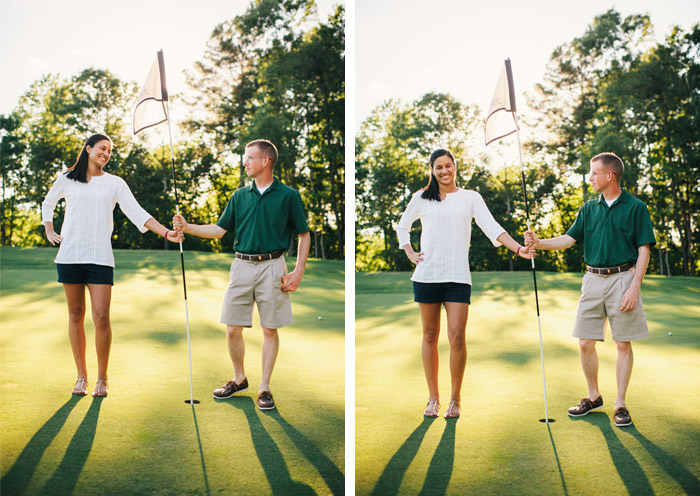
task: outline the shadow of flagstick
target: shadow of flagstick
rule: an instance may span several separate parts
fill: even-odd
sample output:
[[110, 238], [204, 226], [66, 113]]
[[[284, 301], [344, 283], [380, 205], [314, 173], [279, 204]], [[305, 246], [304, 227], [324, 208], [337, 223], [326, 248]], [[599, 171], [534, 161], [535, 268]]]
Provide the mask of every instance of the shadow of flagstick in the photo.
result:
[[695, 475], [682, 465], [666, 452], [648, 439], [636, 429], [635, 425], [631, 425], [624, 430], [638, 441], [644, 448], [665, 471], [671, 477], [680, 485], [687, 494], [693, 494], [700, 495], [700, 481]]
[[333, 495], [345, 494], [345, 480], [344, 475], [325, 453], [324, 453], [303, 434], [290, 424], [280, 414], [277, 409], [267, 412], [269, 416], [276, 420], [298, 449], [316, 469], [322, 477], [331, 491]]
[[42, 488], [40, 495], [72, 494], [91, 450], [95, 437], [99, 414], [104, 397], [94, 397], [92, 402], [83, 420], [70, 441], [63, 458], [55, 472]]
[[65, 424], [70, 413], [82, 397], [73, 395], [69, 400], [56, 411], [34, 435], [24, 448], [13, 465], [4, 476], [0, 482], [0, 493], [7, 494], [21, 494], [29, 483], [45, 451]]
[[442, 495], [446, 494], [454, 467], [455, 447], [455, 436], [457, 419], [451, 419], [446, 421], [446, 426], [440, 441], [431, 460], [420, 495]]
[[388, 462], [371, 494], [374, 496], [388, 496], [398, 494], [399, 489], [403, 478], [409, 466], [415, 457], [426, 434], [428, 429], [435, 419], [426, 417], [419, 425], [409, 436]]
[[629, 494], [637, 496], [656, 495], [643, 469], [639, 463], [620, 440], [611, 427], [611, 421], [607, 414], [600, 412], [594, 412], [582, 417], [575, 418], [570, 416], [570, 421], [584, 421], [597, 427], [601, 430], [607, 445], [612, 460], [617, 471]]
[[564, 496], [568, 496], [568, 492], [563, 472], [561, 466], [556, 447], [551, 430], [550, 423], [547, 422], [546, 424], [553, 449], [554, 454], [558, 469], [562, 485], [563, 492]]
[[252, 398], [244, 396], [237, 398], [228, 404], [243, 411], [249, 424], [252, 439], [255, 450], [272, 490], [273, 495], [285, 496], [290, 495], [315, 495], [313, 489], [303, 483], [297, 482], [292, 479], [283, 456], [279, 448], [266, 430], [257, 414], [255, 404]]
[[199, 450], [202, 469], [205, 487], [206, 495], [208, 496], [211, 494], [208, 479], [205, 462], [198, 425], [197, 419], [195, 411], [194, 404], [191, 404], [192, 411], [196, 433]]

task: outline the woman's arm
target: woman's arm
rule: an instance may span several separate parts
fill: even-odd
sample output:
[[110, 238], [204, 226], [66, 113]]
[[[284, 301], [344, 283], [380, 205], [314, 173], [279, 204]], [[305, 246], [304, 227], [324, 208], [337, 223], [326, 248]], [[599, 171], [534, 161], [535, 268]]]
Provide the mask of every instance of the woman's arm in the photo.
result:
[[516, 242], [507, 232], [503, 232], [498, 236], [497, 240], [503, 245], [521, 257], [525, 259], [531, 259], [533, 254], [530, 250]]
[[163, 236], [171, 242], [178, 243], [184, 240], [184, 236], [181, 231], [175, 230], [170, 230], [151, 217], [144, 225], [150, 230], [160, 236]]
[[64, 196], [61, 178], [60, 173], [59, 175], [47, 194], [47, 195], [42, 203], [42, 223], [45, 228], [46, 237], [53, 247], [56, 243], [60, 243], [63, 238], [59, 234], [55, 233], [52, 220], [55, 206], [60, 199]]

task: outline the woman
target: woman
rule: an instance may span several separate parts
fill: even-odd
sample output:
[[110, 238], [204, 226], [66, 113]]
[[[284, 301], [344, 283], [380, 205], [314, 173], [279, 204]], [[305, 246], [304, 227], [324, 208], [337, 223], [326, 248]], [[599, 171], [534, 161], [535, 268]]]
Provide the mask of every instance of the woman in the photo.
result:
[[[415, 193], [396, 227], [400, 245], [416, 268], [412, 277], [414, 289], [414, 300], [419, 304], [423, 329], [422, 358], [429, 391], [429, 401], [423, 415], [436, 418], [439, 414], [438, 369], [438, 356], [437, 345], [440, 328], [441, 305], [445, 306], [450, 347], [451, 399], [444, 418], [455, 418], [460, 416], [460, 393], [467, 357], [465, 334], [471, 291], [471, 278], [468, 259], [471, 234], [471, 220], [475, 221], [495, 246], [504, 245], [523, 258], [530, 259], [528, 250], [513, 240], [493, 218], [479, 193], [457, 187], [455, 179], [457, 171], [455, 158], [451, 151], [439, 148], [430, 155], [430, 179], [427, 187]], [[419, 253], [415, 253], [410, 242], [410, 229], [416, 219], [421, 219], [422, 230]]]
[[[116, 202], [129, 219], [143, 232], [149, 229], [173, 242], [180, 242], [183, 234], [167, 229], [151, 217], [136, 201], [124, 180], [102, 170], [110, 158], [112, 147], [110, 137], [97, 133], [87, 139], [73, 167], [59, 174], [42, 205], [42, 221], [50, 244], [61, 243], [55, 260], [58, 273], [58, 282], [63, 283], [69, 309], [69, 337], [78, 375], [73, 394], [87, 395], [86, 341], [84, 326], [85, 308], [85, 284], [90, 294], [98, 363], [97, 382], [92, 396], [106, 396], [108, 392], [107, 372], [112, 335], [110, 320], [110, 306], [114, 261], [110, 240], [113, 229], [113, 212]], [[60, 235], [54, 231], [52, 222], [55, 205], [62, 197], [66, 200], [65, 216]]]

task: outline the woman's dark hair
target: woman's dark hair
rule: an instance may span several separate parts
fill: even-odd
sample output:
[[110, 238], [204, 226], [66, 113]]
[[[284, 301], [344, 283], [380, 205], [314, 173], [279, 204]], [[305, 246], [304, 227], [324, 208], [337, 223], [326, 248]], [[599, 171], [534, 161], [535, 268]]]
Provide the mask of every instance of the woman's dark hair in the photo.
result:
[[86, 141], [74, 165], [65, 172], [66, 176], [70, 179], [84, 183], [87, 183], [88, 155], [87, 146], [94, 147], [96, 143], [105, 140], [112, 141], [109, 137], [103, 134], [92, 134]]
[[421, 198], [430, 200], [441, 201], [439, 186], [437, 180], [432, 172], [434, 161], [438, 158], [446, 155], [450, 157], [454, 165], [456, 165], [456, 160], [454, 155], [449, 149], [437, 149], [431, 153], [429, 161], [431, 170], [429, 182], [421, 195]]

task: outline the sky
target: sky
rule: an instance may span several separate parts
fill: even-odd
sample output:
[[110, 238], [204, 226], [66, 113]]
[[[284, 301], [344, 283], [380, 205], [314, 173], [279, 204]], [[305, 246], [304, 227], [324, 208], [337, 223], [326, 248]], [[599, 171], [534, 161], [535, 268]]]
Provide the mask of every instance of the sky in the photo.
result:
[[[0, 111], [2, 115], [12, 111], [21, 95], [25, 93], [32, 83], [46, 73], [56, 73], [68, 78], [89, 67], [108, 69], [122, 79], [143, 84], [159, 48], [164, 50], [169, 92], [174, 93], [186, 90], [183, 70], [191, 69], [195, 61], [202, 60], [210, 34], [216, 25], [244, 12], [251, 3], [247, 0], [120, 0], [115, 2], [103, 0], [88, 1], [84, 0], [0, 0]], [[326, 19], [339, 0], [316, 0], [320, 19]]]
[[671, 24], [677, 24], [688, 30], [693, 23], [700, 22], [700, 0], [627, 0], [614, 2], [598, 0], [574, 1], [564, 0], [524, 1], [514, 0], [488, 1], [456, 0], [356, 0], [355, 130], [375, 107], [391, 97], [410, 103], [428, 92], [448, 92], [466, 104], [477, 104], [484, 112], [491, 100], [504, 60], [511, 57], [519, 114], [526, 112], [524, 91], [532, 92], [534, 85], [542, 80], [549, 57], [555, 48], [583, 34], [594, 17], [613, 7], [623, 15], [649, 13], [658, 40], [669, 34]]

